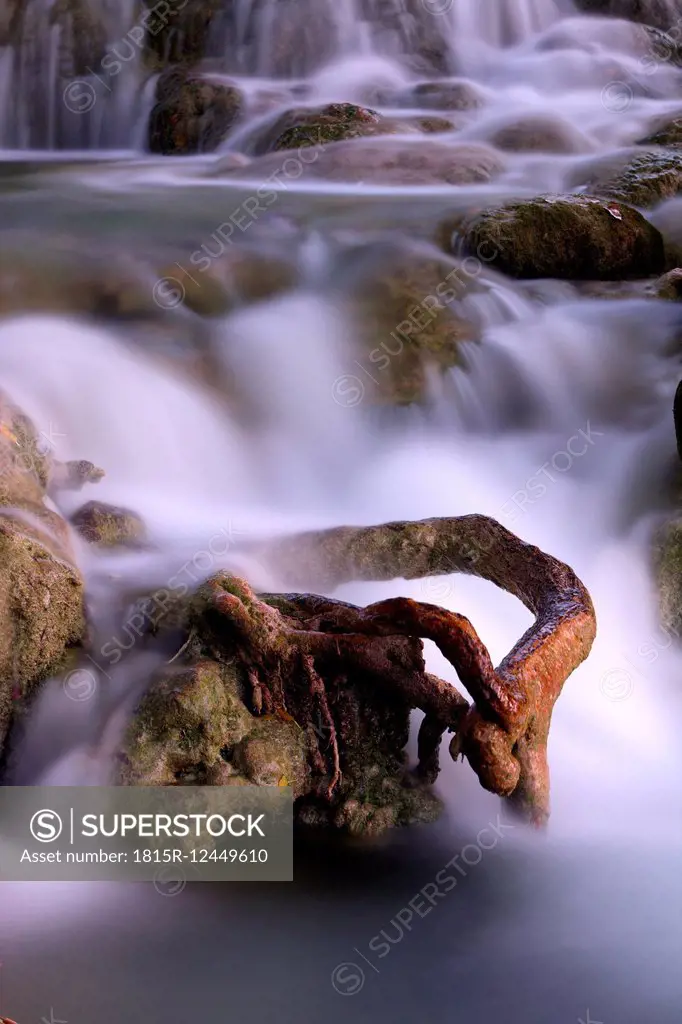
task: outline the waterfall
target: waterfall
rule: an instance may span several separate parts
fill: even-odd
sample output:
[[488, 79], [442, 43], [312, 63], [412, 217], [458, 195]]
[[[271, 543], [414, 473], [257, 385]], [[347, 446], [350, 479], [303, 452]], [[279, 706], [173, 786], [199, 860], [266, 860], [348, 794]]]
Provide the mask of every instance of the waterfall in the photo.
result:
[[126, 148], [130, 146], [131, 128], [140, 90], [142, 28], [134, 25], [139, 0], [26, 0], [6, 39], [7, 45], [0, 49], [0, 149], [35, 150], [68, 150]]

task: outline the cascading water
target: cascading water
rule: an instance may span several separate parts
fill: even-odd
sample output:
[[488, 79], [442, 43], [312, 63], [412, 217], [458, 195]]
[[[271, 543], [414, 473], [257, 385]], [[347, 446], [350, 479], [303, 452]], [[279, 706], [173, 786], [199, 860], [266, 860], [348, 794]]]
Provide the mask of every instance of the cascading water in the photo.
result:
[[[466, 283], [462, 309], [480, 329], [462, 348], [462, 365], [433, 380], [424, 408], [378, 409], [369, 398], [393, 363], [357, 357], [355, 293], [397, 243], [427, 261], [436, 251], [413, 236], [435, 217], [502, 197], [579, 187], [594, 159], [612, 158], [642, 137], [653, 118], [677, 108], [681, 71], [664, 60], [649, 75], [645, 38], [625, 22], [576, 16], [574, 4], [551, 0], [295, 3], [290, 0], [239, 0], [221, 5], [207, 41], [208, 63], [256, 89], [282, 90], [282, 103], [355, 100], [375, 84], [404, 92], [426, 77], [464, 76], [482, 102], [451, 129], [454, 141], [490, 143], [500, 129], [532, 115], [562, 126], [563, 152], [502, 152], [500, 177], [490, 184], [427, 188], [291, 182], [237, 245], [216, 239], [254, 185], [215, 174], [223, 157], [163, 163], [147, 159], [42, 168], [0, 203], [37, 270], [25, 307], [34, 313], [52, 276], [63, 311], [70, 284], [57, 241], [70, 231], [85, 265], [94, 252], [112, 277], [115, 254], [136, 255], [119, 315], [94, 302], [80, 312], [0, 319], [0, 382], [52, 438], [59, 458], [87, 458], [107, 469], [102, 483], [61, 503], [65, 513], [91, 497], [136, 509], [148, 524], [151, 550], [106, 555], [80, 544], [94, 633], [92, 656], [114, 635], [126, 653], [114, 669], [98, 659], [96, 699], [79, 705], [55, 679], [33, 708], [13, 758], [14, 782], [105, 782], [134, 701], [169, 650], [129, 644], [121, 622], [131, 597], [164, 584], [219, 532], [229, 541], [211, 567], [234, 566], [260, 588], [278, 588], [269, 566], [246, 561], [239, 544], [248, 536], [313, 527], [482, 512], [572, 565], [593, 594], [600, 632], [590, 658], [567, 682], [552, 723], [553, 819], [546, 841], [515, 832], [459, 878], [456, 889], [374, 962], [367, 942], [382, 929], [395, 933], [396, 914], [497, 814], [497, 800], [481, 791], [467, 764], [447, 764], [438, 783], [448, 811], [440, 825], [392, 836], [385, 846], [302, 857], [294, 886], [188, 890], [176, 901], [127, 887], [55, 891], [3, 889], [2, 924], [3, 1012], [38, 1021], [53, 1006], [55, 1015], [110, 1024], [122, 1018], [223, 1021], [232, 1012], [260, 1024], [297, 1018], [411, 1024], [429, 1014], [522, 1024], [569, 1021], [676, 1024], [678, 1014], [680, 709], [678, 646], [659, 624], [650, 571], [651, 544], [675, 450], [671, 410], [679, 365], [680, 305], [653, 301], [642, 288], [624, 300], [604, 290], [595, 299], [568, 282], [514, 283], [486, 268]], [[120, 71], [114, 95], [101, 88], [93, 111], [63, 121], [63, 29], [48, 26], [48, 4], [30, 1], [40, 39], [0, 51], [0, 144], [21, 148], [135, 148], [142, 133], [141, 66], [131, 59]], [[402, 593], [454, 609], [470, 617], [497, 663], [530, 624], [526, 609], [484, 581], [460, 577], [346, 586], [334, 596], [362, 603]], [[227, 256], [243, 251], [290, 261], [286, 286], [204, 318], [158, 289], [159, 272], [190, 298], [195, 253], [219, 245]], [[365, 971], [353, 1000], [342, 999], [329, 976], [342, 962]], [[118, 50], [136, 15], [131, 4], [107, 21], [107, 46]], [[429, 668], [450, 679], [453, 671], [429, 648]], [[16, 102], [19, 73], [33, 90]]]

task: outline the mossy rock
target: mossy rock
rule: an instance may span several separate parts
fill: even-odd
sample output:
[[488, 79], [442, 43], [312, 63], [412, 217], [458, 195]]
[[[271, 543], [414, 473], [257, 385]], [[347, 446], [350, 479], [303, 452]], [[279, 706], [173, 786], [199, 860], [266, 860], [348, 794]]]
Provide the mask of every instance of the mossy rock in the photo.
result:
[[168, 669], [155, 681], [137, 706], [126, 733], [119, 756], [117, 783], [127, 785], [174, 785], [191, 779], [198, 784], [205, 783], [207, 773], [226, 763], [223, 753], [239, 744], [253, 726], [254, 720], [241, 698], [241, 677], [236, 667], [202, 659], [193, 664], [175, 669]]
[[88, 542], [105, 548], [123, 546], [137, 546], [146, 538], [146, 527], [141, 517], [131, 510], [96, 501], [90, 501], [77, 510], [71, 517], [71, 523], [79, 534]]
[[483, 258], [505, 273], [517, 278], [559, 278], [571, 280], [613, 280], [642, 277], [660, 273], [664, 268], [664, 249], [662, 236], [639, 212], [625, 205], [586, 196], [543, 196], [531, 200], [509, 203], [476, 216], [464, 229], [465, 248], [471, 254]]
[[295, 799], [310, 791], [311, 773], [309, 763], [309, 747], [306, 733], [293, 720], [287, 721], [275, 717], [261, 716], [248, 734], [234, 750], [231, 760], [238, 773], [254, 784], [264, 786], [291, 786]]
[[243, 96], [238, 87], [229, 81], [192, 74], [181, 68], [172, 68], [162, 74], [157, 84], [156, 103], [150, 115], [148, 130], [148, 147], [151, 152], [166, 155], [183, 155], [215, 151], [240, 117], [244, 106]]
[[682, 153], [662, 150], [660, 151], [644, 152], [636, 156], [618, 173], [614, 177], [601, 181], [597, 180], [590, 182], [590, 191], [596, 194], [638, 207], [644, 208], [651, 207], [668, 198], [678, 195], [682, 188]]
[[262, 181], [276, 173], [299, 180], [323, 180], [336, 182], [426, 186], [441, 184], [463, 185], [488, 183], [504, 170], [504, 161], [500, 154], [489, 146], [474, 143], [466, 144], [436, 139], [432, 137], [396, 138], [388, 136], [381, 138], [364, 138], [331, 143], [319, 147], [311, 159], [291, 155], [289, 160], [295, 163], [289, 172], [281, 154], [270, 154], [256, 159], [241, 172], [225, 171], [224, 177], [236, 176]]
[[257, 156], [276, 151], [314, 146], [381, 133], [382, 117], [376, 111], [350, 103], [333, 103], [320, 108], [293, 109], [281, 114], [254, 147], [254, 152]]
[[664, 628], [678, 637], [682, 637], [682, 519], [678, 518], [670, 521], [660, 528], [654, 539], [654, 565], [659, 601], [659, 610], [661, 622]]

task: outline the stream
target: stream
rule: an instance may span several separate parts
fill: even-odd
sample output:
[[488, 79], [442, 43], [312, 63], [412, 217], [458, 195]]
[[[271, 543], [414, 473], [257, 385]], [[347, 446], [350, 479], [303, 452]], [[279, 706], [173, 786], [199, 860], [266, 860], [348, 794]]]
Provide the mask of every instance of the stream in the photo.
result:
[[[142, 148], [153, 92], [137, 52], [113, 80], [84, 78], [93, 107], [70, 112], [48, 26], [39, 53], [0, 51], [0, 218], [4, 249], [30, 279], [25, 306], [0, 317], [1, 384], [47, 434], [58, 458], [87, 458], [107, 471], [97, 487], [64, 499], [66, 512], [92, 497], [136, 510], [146, 521], [153, 549], [103, 555], [78, 545], [92, 614], [101, 635], [110, 634], [121, 599], [136, 588], [161, 586], [221, 537], [210, 567], [243, 570], [257, 590], [278, 586], [269, 569], [240, 555], [240, 540], [270, 532], [484, 513], [571, 566], [591, 590], [599, 631], [590, 657], [569, 679], [555, 709], [550, 737], [552, 816], [546, 836], [499, 825], [499, 801], [481, 789], [469, 765], [445, 759], [437, 787], [447, 809], [438, 824], [397, 830], [372, 843], [323, 841], [297, 850], [293, 884], [4, 884], [0, 890], [0, 1011], [22, 1024], [143, 1022], [420, 1024], [431, 1017], [471, 1024], [671, 1024], [680, 1020], [682, 656], [658, 622], [650, 539], [662, 515], [665, 484], [676, 457], [671, 407], [679, 376], [680, 306], [635, 294], [618, 299], [560, 281], [516, 282], [479, 265], [467, 308], [480, 324], [480, 343], [464, 343], [464, 363], [431, 382], [426, 405], [395, 408], [372, 404], [371, 393], [384, 363], [355, 358], [353, 317], [339, 300], [381, 261], [387, 238], [428, 246], [426, 226], [471, 205], [567, 189], [589, 160], [611, 157], [640, 137], [651, 117], [679, 103], [681, 70], [663, 63], [650, 70], [627, 22], [588, 18], [553, 0], [422, 0], [420, 20], [403, 14], [385, 32], [360, 17], [354, 0], [320, 0], [317, 10], [333, 51], [316, 65], [317, 25], [312, 15], [287, 78], [273, 71], [273, 1], [236, 0], [234, 23], [217, 17], [208, 49], [247, 90], [305, 84], [309, 103], [361, 102], [368, 89], [404, 89], [422, 77], [401, 59], [427, 30], [441, 41], [450, 67], [488, 100], [457, 129], [463, 141], [487, 140], [501, 126], [531, 112], [563, 126], [572, 143], [563, 154], [505, 152], [505, 171], [490, 184], [428, 187], [285, 180], [236, 244], [287, 259], [296, 272], [293, 285], [220, 316], [202, 317], [182, 304], [193, 271], [191, 258], [253, 193], [253, 183], [219, 170], [242, 145], [236, 133], [214, 154], [176, 158], [147, 155]], [[165, 652], [132, 653], [104, 684], [102, 664], [91, 669], [97, 700], [72, 701], [59, 680], [47, 686], [26, 728], [13, 782], [105, 785], [127, 706]], [[481, 579], [456, 577], [343, 586], [333, 596], [363, 604], [400, 594], [446, 606], [469, 617], [497, 664], [532, 621], [525, 607]], [[135, 283], [130, 316], [70, 308], [68, 274], [86, 266]], [[459, 854], [456, 884], [425, 913], [400, 913]], [[132, 4], [110, 5], [111, 40], [121, 40], [132, 19]], [[453, 680], [453, 670], [429, 643], [428, 669]], [[64, 299], [48, 312], [35, 298], [50, 290]], [[482, 828], [497, 837], [490, 848], [479, 846]], [[675, 199], [660, 217], [682, 218]], [[38, 24], [48, 5], [30, 0]]]

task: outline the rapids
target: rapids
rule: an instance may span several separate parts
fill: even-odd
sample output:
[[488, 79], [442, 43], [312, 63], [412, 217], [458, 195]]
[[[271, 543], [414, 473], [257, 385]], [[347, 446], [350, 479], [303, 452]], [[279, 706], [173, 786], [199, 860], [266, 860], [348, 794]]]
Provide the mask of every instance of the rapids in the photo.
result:
[[[649, 549], [675, 447], [671, 410], [679, 369], [680, 306], [642, 298], [589, 298], [565, 282], [514, 283], [484, 268], [479, 291], [469, 299], [481, 325], [481, 343], [465, 346], [466, 365], [433, 382], [425, 409], [377, 410], [368, 401], [371, 371], [350, 355], [354, 324], [336, 298], [340, 281], [351, 281], [357, 247], [371, 246], [473, 200], [556, 191], [580, 183], [590, 160], [619, 158], [657, 115], [679, 103], [680, 69], [654, 60], [631, 23], [582, 16], [565, 0], [299, 0], [295, 56], [283, 65], [276, 51], [286, 5], [277, 0], [236, 0], [212, 25], [207, 51], [217, 70], [229, 72], [247, 91], [303, 89], [305, 103], [363, 99], [373, 90], [406, 89], [426, 74], [418, 58], [426, 39], [438, 58], [438, 75], [470, 81], [489, 101], [453, 132], [476, 142], [529, 113], [563, 124], [571, 141], [566, 155], [505, 153], [505, 172], [494, 184], [442, 189], [284, 183], [275, 205], [247, 238], [258, 249], [280, 232], [298, 276], [292, 289], [204, 325], [169, 305], [160, 333], [138, 324], [34, 313], [0, 319], [0, 380], [48, 436], [58, 458], [90, 458], [108, 474], [87, 496], [134, 508], [148, 523], [154, 551], [113, 556], [78, 548], [98, 639], [118, 630], [121, 606], [135, 590], [162, 585], [220, 532], [230, 543], [215, 563], [244, 571], [258, 588], [277, 588], [270, 568], [247, 561], [238, 548], [246, 536], [311, 527], [481, 512], [572, 565], [593, 593], [600, 630], [591, 657], [569, 680], [555, 710], [550, 741], [554, 813], [546, 839], [509, 832], [429, 915], [396, 938], [395, 914], [497, 814], [497, 800], [480, 790], [467, 764], [447, 762], [438, 784], [448, 810], [440, 824], [392, 836], [377, 846], [301, 852], [292, 886], [178, 886], [177, 900], [150, 886], [10, 886], [0, 889], [0, 1011], [19, 1020], [113, 1021], [315, 1021], [408, 1024], [438, 1016], [475, 1022], [666, 1024], [679, 1020], [680, 885], [681, 653], [657, 622]], [[86, 0], [106, 22], [106, 53], [118, 59], [63, 79], [74, 58], [68, 31], [49, 21], [49, 0], [30, 0], [22, 37], [0, 50], [0, 216], [9, 236], [25, 238], [37, 274], [49, 274], [48, 240], [70, 233], [83, 252], [122, 248], [139, 260], [139, 279], [152, 297], [144, 251], [153, 245], [182, 247], [181, 278], [198, 239], [206, 241], [253, 186], [222, 178], [218, 169], [263, 114], [213, 156], [160, 161], [143, 153], [144, 126], [155, 90], [135, 43], [136, 5]], [[31, 713], [17, 761], [15, 783], [102, 784], [131, 704], [166, 651], [131, 651], [110, 676], [93, 666], [94, 700], [78, 704], [55, 679]], [[481, 580], [453, 578], [346, 586], [336, 595], [362, 604], [398, 593], [445, 605], [469, 617], [498, 662], [530, 622], [525, 609]], [[168, 351], [203, 343], [208, 330], [216, 380], [189, 373]], [[375, 960], [368, 942], [383, 929], [394, 936], [386, 959]], [[334, 971], [348, 963], [360, 985], [350, 992]], [[430, 648], [431, 670], [452, 679], [450, 667]], [[238, 409], [222, 384], [238, 381]], [[681, 218], [674, 200], [660, 216]]]

